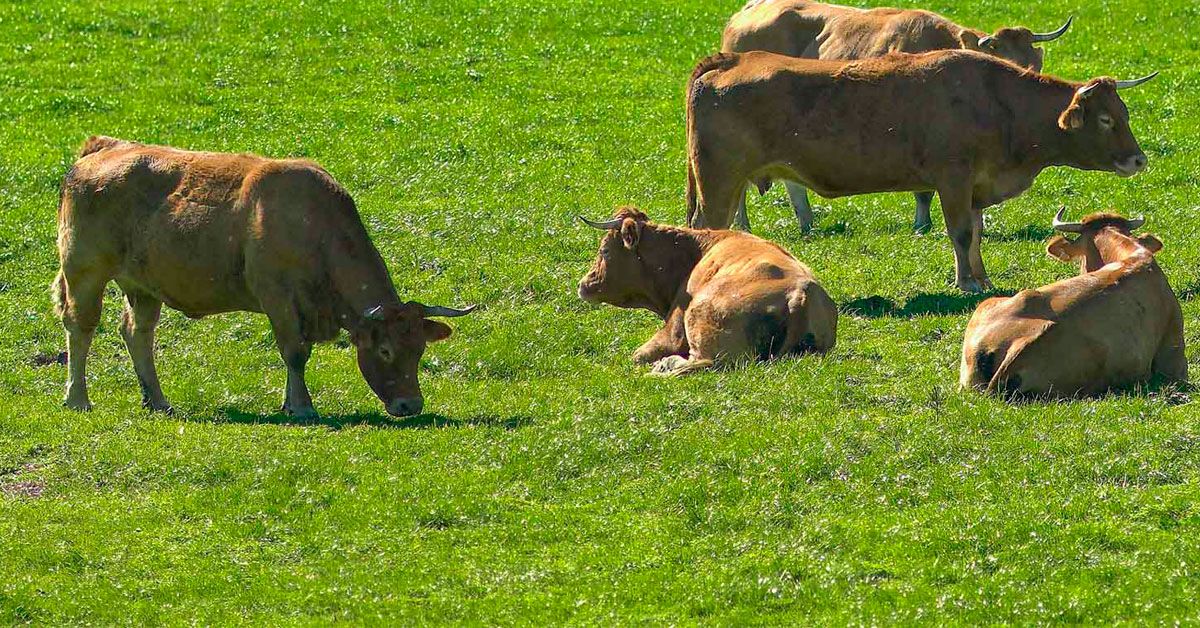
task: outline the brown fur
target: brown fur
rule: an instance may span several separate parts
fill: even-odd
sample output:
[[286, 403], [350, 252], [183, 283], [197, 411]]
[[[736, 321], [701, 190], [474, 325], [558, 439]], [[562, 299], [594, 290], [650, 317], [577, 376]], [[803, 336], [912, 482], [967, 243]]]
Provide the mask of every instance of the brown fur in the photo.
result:
[[[966, 291], [980, 290], [990, 285], [978, 250], [983, 208], [1023, 193], [1042, 169], [1055, 165], [1132, 174], [1145, 166], [1145, 157], [1130, 129], [1127, 110], [1110, 79], [1095, 79], [1085, 97], [1076, 92], [1085, 85], [1025, 71], [1010, 63], [969, 51], [939, 51], [916, 55], [896, 54], [856, 61], [805, 60], [757, 51], [741, 54], [693, 80], [687, 120], [692, 205], [690, 226], [727, 228], [748, 182], [771, 178], [796, 181], [827, 197], [891, 191], [937, 190], [955, 251], [957, 284]], [[1064, 130], [1056, 124], [1064, 111], [1078, 103], [1083, 124]], [[1101, 120], [1108, 120], [1113, 126], [1101, 129]]]
[[[427, 342], [449, 336], [449, 327], [424, 319], [424, 305], [400, 303], [385, 265], [362, 224], [352, 199], [326, 171], [306, 160], [273, 160], [252, 155], [195, 152], [92, 136], [63, 182], [58, 219], [61, 269], [51, 288], [55, 307], [68, 332], [70, 371], [67, 404], [78, 409], [89, 408], [85, 378], [87, 350], [99, 318], [105, 284], [114, 279], [126, 294], [125, 335], [148, 407], [169, 410], [158, 383], [152, 352], [154, 329], [162, 303], [193, 317], [233, 311], [264, 312], [269, 318], [289, 374], [283, 409], [302, 416], [314, 413], [302, 373], [313, 343], [334, 339], [340, 328], [349, 330], [358, 350], [360, 366], [373, 389], [393, 412], [406, 413], [421, 408], [416, 366]], [[364, 317], [365, 310], [381, 305], [373, 318]]]
[[652, 223], [641, 210], [625, 207], [615, 213], [622, 225], [602, 237], [600, 252], [590, 272], [580, 281], [580, 298], [627, 308], [645, 308], [664, 318], [665, 326], [633, 355], [638, 363], [655, 363], [655, 374], [680, 375], [721, 363], [747, 358], [766, 358], [806, 351], [824, 352], [835, 346], [837, 309], [808, 268], [777, 245], [745, 233], [680, 228]]
[[1181, 308], [1153, 255], [1163, 246], [1154, 236], [1132, 237], [1128, 222], [1120, 215], [1105, 213], [1084, 218], [1084, 230], [1074, 242], [1058, 235], [1049, 242], [1048, 252], [1064, 261], [1080, 261], [1080, 275], [1007, 298], [992, 298], [979, 305], [966, 329], [960, 368], [960, 386], [1006, 395], [1067, 397], [1102, 393], [1108, 389], [1144, 382], [1156, 374], [1172, 381], [1187, 382], [1187, 366]]

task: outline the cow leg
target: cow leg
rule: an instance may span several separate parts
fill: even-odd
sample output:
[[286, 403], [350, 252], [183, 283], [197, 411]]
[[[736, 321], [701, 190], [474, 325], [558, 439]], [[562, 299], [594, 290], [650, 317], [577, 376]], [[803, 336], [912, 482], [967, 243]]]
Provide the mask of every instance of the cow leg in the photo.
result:
[[961, 291], [975, 293], [991, 288], [991, 284], [986, 275], [980, 252], [980, 234], [982, 226], [982, 211], [973, 208], [970, 187], [950, 186], [938, 191], [948, 234], [954, 247], [956, 267], [956, 285]]
[[304, 373], [307, 362], [311, 355], [312, 344], [304, 340], [301, 334], [299, 320], [293, 315], [278, 315], [268, 314], [281, 356], [287, 368], [287, 377], [283, 404], [281, 410], [285, 413], [298, 418], [310, 419], [318, 416], [305, 382]]
[[791, 181], [785, 181], [784, 183], [790, 200], [793, 206], [798, 223], [802, 232], [807, 233], [811, 231], [813, 223], [813, 211], [809, 199], [807, 189], [798, 183]]
[[662, 328], [633, 354], [633, 361], [638, 364], [650, 364], [672, 355], [687, 355], [689, 350], [685, 329], [684, 318], [685, 307], [675, 307], [668, 316], [667, 320]]
[[747, 210], [747, 202], [746, 198], [750, 188], [746, 188], [742, 193], [738, 195], [738, 204], [734, 220], [734, 225], [740, 229], [747, 232], [751, 231]]
[[126, 290], [126, 307], [123, 315], [122, 334], [133, 364], [142, 394], [142, 405], [150, 410], [171, 413], [173, 409], [163, 395], [156, 370], [154, 359], [155, 328], [160, 318], [162, 302], [152, 296], [142, 292]]
[[934, 192], [930, 191], [914, 192], [915, 204], [914, 231], [918, 233], [927, 233], [930, 229], [932, 225], [931, 214], [931, 208]]
[[64, 404], [71, 409], [84, 411], [92, 409], [87, 390], [86, 377], [86, 364], [90, 348], [101, 314], [104, 288], [110, 278], [92, 269], [82, 272], [75, 270], [68, 271], [70, 264], [64, 263], [64, 269], [56, 280], [55, 290], [68, 345], [68, 375]]

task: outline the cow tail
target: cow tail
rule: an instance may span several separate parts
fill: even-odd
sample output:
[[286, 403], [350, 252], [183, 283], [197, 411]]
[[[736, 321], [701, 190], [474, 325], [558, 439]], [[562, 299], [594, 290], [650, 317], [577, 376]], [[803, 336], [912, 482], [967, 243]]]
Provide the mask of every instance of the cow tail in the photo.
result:
[[58, 318], [63, 318], [65, 311], [67, 299], [66, 292], [66, 281], [61, 269], [60, 269], [50, 286], [50, 296], [53, 307], [53, 311]]
[[702, 59], [694, 68], [688, 82], [685, 97], [685, 112], [687, 175], [687, 187], [685, 193], [687, 212], [687, 225], [692, 225], [703, 199], [700, 194], [697, 167], [699, 149], [695, 121], [696, 101], [699, 89], [699, 79], [707, 72], [724, 70], [736, 63], [739, 56], [735, 53], [718, 53]]
[[1014, 343], [1009, 348], [1004, 359], [991, 378], [986, 388], [987, 394], [999, 394], [1006, 395], [1014, 393], [1021, 383], [1019, 378], [1015, 381], [1010, 381], [1009, 372], [1013, 364], [1027, 343]]

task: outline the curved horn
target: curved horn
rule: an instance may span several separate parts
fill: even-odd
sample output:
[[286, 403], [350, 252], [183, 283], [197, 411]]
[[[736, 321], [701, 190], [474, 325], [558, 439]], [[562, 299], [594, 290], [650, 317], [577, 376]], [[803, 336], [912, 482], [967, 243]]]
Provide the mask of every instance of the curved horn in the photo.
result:
[[978, 41], [978, 45], [982, 47], [990, 44], [994, 39], [991, 35], [980, 38]]
[[1063, 218], [1066, 210], [1066, 206], [1061, 206], [1053, 220], [1052, 226], [1056, 230], [1068, 233], [1079, 233], [1083, 231], [1083, 226], [1081, 223], [1073, 222], [1063, 222]]
[[1062, 36], [1069, 28], [1072, 24], [1074, 16], [1070, 16], [1066, 22], [1057, 30], [1047, 33], [1033, 33], [1033, 42], [1035, 43], [1052, 41]]
[[462, 309], [453, 308], [442, 306], [423, 306], [425, 317], [439, 316], [440, 317], [458, 317], [467, 315], [477, 309], [478, 305], [472, 305]]
[[1157, 76], [1160, 72], [1156, 71], [1146, 76], [1132, 80], [1116, 80], [1116, 89], [1124, 89], [1138, 86], [1149, 81]]
[[1135, 230], [1141, 227], [1145, 222], [1144, 216], [1138, 216], [1140, 217], [1127, 221], [1127, 228], [1131, 231]]
[[616, 229], [620, 228], [623, 219], [618, 218], [600, 222], [592, 221], [582, 216], [577, 216], [582, 222], [591, 227], [603, 230]]
[[381, 304], [364, 310], [363, 318], [369, 320], [381, 321], [384, 320], [384, 308]]

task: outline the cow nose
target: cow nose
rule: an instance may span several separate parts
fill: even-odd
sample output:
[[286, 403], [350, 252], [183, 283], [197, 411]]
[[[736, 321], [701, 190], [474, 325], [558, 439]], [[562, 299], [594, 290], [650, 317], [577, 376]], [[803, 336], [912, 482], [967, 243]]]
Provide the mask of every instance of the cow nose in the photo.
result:
[[1148, 159], [1144, 153], [1138, 153], [1127, 158], [1117, 163], [1117, 169], [1124, 175], [1132, 175], [1140, 172], [1147, 167]]
[[397, 417], [403, 417], [415, 415], [421, 413], [423, 406], [423, 397], [413, 397], [411, 398], [398, 398], [393, 400], [387, 404], [387, 412], [391, 415]]
[[1134, 168], [1138, 171], [1144, 170], [1147, 164], [1148, 160], [1145, 154], [1139, 153], [1132, 158]]

